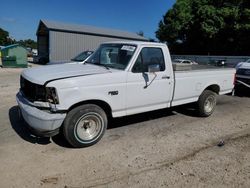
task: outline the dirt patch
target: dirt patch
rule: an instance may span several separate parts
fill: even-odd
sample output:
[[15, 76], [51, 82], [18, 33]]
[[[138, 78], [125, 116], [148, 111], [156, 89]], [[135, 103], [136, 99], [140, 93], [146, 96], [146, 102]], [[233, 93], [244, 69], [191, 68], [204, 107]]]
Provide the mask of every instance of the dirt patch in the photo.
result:
[[[112, 121], [102, 140], [97, 144], [89, 148], [77, 149], [71, 148], [60, 135], [52, 138], [39, 138], [32, 136], [19, 116], [15, 96], [19, 88], [19, 80], [21, 69], [0, 69], [0, 76], [0, 173], [0, 187], [54, 187], [72, 187], [76, 188], [89, 187], [250, 187], [250, 118], [249, 114], [250, 102], [250, 97], [242, 97], [222, 96], [218, 97], [218, 105], [213, 115], [208, 118], [197, 118], [188, 107], [180, 107], [168, 110], [161, 110], [118, 119]], [[217, 145], [222, 141], [221, 147]]]

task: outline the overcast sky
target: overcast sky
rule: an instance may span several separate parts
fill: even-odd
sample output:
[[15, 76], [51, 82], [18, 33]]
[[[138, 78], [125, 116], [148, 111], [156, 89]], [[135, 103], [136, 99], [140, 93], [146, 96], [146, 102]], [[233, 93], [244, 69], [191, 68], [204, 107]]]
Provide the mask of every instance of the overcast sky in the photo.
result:
[[11, 37], [15, 38], [17, 40], [30, 38], [36, 41], [36, 32], [40, 19], [44, 19], [69, 23], [89, 25], [100, 27], [122, 30], [136, 33], [140, 31], [144, 32], [145, 37], [155, 38], [155, 32], [158, 28], [158, 24], [162, 17], [166, 12], [175, 2], [175, 0], [128, 0], [124, 1], [116, 0], [72, 0], [68, 1], [58, 0], [42, 0], [38, 1], [32, 0], [6, 0], [1, 2], [0, 19], [0, 27], [8, 31]]

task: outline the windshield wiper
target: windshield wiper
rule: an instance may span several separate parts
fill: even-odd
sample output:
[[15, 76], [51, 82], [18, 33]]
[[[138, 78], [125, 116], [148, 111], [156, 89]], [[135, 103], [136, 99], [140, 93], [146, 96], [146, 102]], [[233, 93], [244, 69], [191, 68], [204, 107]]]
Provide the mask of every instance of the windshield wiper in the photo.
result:
[[105, 64], [96, 63], [95, 65], [101, 66], [107, 69], [107, 70], [111, 69], [109, 67], [104, 65]]
[[83, 60], [71, 59], [71, 61], [80, 62]]
[[104, 67], [105, 68], [108, 70], [110, 70], [110, 68], [109, 67], [104, 65], [105, 64], [95, 63], [94, 63], [86, 61], [85, 60], [84, 64], [91, 64]]

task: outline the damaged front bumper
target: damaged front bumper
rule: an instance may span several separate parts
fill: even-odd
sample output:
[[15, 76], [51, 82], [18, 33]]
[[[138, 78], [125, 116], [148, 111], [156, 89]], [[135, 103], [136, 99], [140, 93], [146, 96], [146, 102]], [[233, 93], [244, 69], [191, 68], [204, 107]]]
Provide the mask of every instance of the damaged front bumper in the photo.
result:
[[59, 129], [63, 122], [66, 116], [66, 113], [52, 113], [42, 110], [39, 109], [33, 106], [24, 98], [20, 92], [16, 94], [16, 99], [21, 112], [24, 119], [28, 124], [34, 134], [38, 136], [44, 136], [46, 137], [56, 135], [59, 131]]

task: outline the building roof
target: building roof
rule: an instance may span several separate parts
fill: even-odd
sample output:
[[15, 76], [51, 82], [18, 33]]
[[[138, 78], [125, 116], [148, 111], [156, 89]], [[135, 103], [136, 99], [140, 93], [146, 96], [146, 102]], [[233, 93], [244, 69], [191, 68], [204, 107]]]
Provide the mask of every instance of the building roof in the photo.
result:
[[98, 35], [103, 36], [120, 38], [127, 39], [131, 39], [145, 41], [149, 41], [146, 38], [139, 35], [138, 34], [124, 31], [117, 30], [104, 28], [94, 27], [96, 26], [81, 25], [64, 23], [53, 21], [44, 20], [40, 20], [40, 23], [38, 29], [38, 31], [41, 24], [42, 23], [45, 25], [48, 30], [61, 31], [73, 33], [80, 33], [85, 34]]
[[21, 47], [25, 49], [26, 49], [26, 48], [19, 44], [14, 44], [6, 46], [5, 45], [2, 49], [1, 47], [1, 50], [4, 50], [16, 47]]

